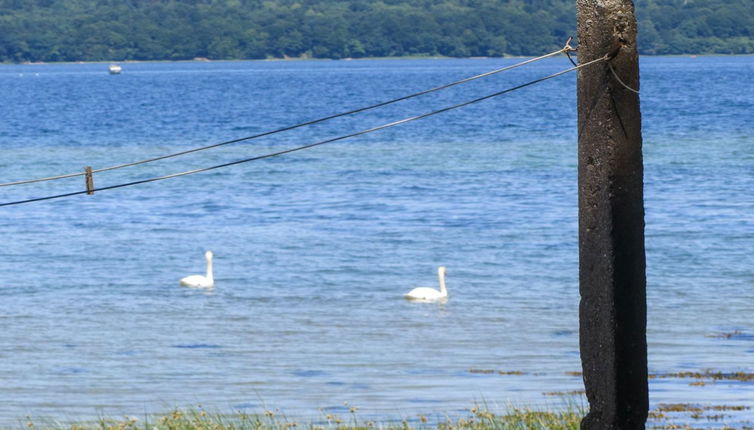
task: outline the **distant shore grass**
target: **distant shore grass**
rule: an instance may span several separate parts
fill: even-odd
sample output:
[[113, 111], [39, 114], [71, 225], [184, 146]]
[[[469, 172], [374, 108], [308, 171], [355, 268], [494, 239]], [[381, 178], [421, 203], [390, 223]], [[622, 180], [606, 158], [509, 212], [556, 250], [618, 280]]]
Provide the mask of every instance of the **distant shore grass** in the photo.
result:
[[121, 419], [103, 418], [90, 422], [64, 423], [27, 419], [23, 424], [24, 429], [51, 430], [290, 430], [294, 429], [317, 430], [427, 430], [431, 429], [444, 430], [578, 430], [583, 412], [575, 407], [570, 407], [562, 411], [552, 412], [513, 408], [501, 414], [495, 414], [479, 408], [472, 408], [467, 416], [463, 418], [437, 420], [420, 415], [415, 418], [392, 421], [366, 420], [357, 417], [356, 408], [350, 408], [350, 414], [346, 416], [325, 413], [319, 420], [309, 422], [291, 419], [272, 411], [256, 414], [236, 413], [232, 414], [212, 413], [201, 408], [187, 409], [178, 409], [163, 415], [142, 418], [126, 417]]

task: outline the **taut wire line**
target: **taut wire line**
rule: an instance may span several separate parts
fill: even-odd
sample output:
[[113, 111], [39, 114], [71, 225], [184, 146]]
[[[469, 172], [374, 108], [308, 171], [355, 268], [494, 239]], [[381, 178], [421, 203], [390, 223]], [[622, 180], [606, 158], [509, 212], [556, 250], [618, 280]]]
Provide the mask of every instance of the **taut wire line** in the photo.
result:
[[159, 181], [208, 171], [282, 155], [366, 134], [425, 118], [473, 104], [509, 93], [577, 70], [602, 61], [607, 61], [609, 57], [606, 56], [563, 70], [553, 74], [468, 101], [429, 112], [367, 129], [306, 145], [222, 164], [141, 180], [88, 190], [4, 203], [0, 203], [0, 207], [21, 204], [85, 194], [89, 191], [96, 192]]
[[[569, 38], [564, 47], [556, 51], [511, 65], [469, 77], [453, 82], [387, 101], [352, 110], [269, 131], [263, 132], [258, 134], [191, 149], [147, 159], [92, 170], [92, 173], [96, 173], [130, 167], [184, 155], [192, 153], [259, 138], [323, 122], [337, 118], [367, 111], [435, 92], [482, 78], [510, 70], [563, 53], [575, 50], [569, 44], [572, 38]], [[48, 181], [70, 178], [85, 175], [81, 171], [62, 175], [0, 183], [0, 187]]]

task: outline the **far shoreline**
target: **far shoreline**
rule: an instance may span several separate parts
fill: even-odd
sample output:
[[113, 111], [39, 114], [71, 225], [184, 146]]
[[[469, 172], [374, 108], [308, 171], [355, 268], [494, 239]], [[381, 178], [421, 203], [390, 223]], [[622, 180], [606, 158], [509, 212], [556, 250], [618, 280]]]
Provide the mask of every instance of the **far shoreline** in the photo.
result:
[[[169, 59], [137, 60], [58, 61], [20, 62], [0, 62], [1, 66], [28, 66], [51, 65], [82, 64], [131, 64], [154, 63], [203, 63], [262, 62], [292, 62], [315, 61], [319, 62], [334, 61], [371, 61], [378, 60], [382, 61], [417, 60], [478, 60], [501, 59], [519, 59], [536, 57], [538, 55], [504, 56], [483, 56], [461, 57], [419, 55], [403, 56], [343, 58], [290, 57], [273, 57], [261, 59], [212, 59], [201, 57], [191, 59], [173, 60]], [[719, 57], [754, 57], [754, 54], [663, 54], [659, 55], [645, 54], [639, 54], [640, 58], [696, 58]]]

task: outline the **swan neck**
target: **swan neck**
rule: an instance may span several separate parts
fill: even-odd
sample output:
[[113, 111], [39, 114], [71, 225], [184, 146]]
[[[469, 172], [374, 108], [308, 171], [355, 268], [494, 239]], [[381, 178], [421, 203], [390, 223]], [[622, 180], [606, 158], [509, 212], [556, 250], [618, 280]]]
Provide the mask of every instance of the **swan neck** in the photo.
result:
[[213, 283], [213, 267], [212, 258], [208, 258], [207, 261], [207, 269], [206, 276], [207, 280], [211, 283]]
[[440, 271], [438, 271], [439, 284], [440, 288], [440, 292], [442, 296], [447, 296], [447, 292], [445, 282], [445, 278], [444, 273], [441, 269]]

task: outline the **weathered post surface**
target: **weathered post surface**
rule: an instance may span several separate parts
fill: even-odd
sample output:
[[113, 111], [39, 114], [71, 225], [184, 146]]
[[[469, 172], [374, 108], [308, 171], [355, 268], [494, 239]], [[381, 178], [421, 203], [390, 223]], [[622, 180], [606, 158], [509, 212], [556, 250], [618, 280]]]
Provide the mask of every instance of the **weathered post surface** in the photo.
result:
[[578, 56], [581, 64], [611, 53], [612, 60], [581, 69], [578, 76], [579, 170], [580, 344], [584, 381], [590, 408], [580, 427], [587, 430], [644, 429], [648, 411], [646, 324], [646, 296], [641, 119], [638, 94], [630, 89], [639, 89], [639, 74], [634, 7], [631, 0], [577, 0]]

